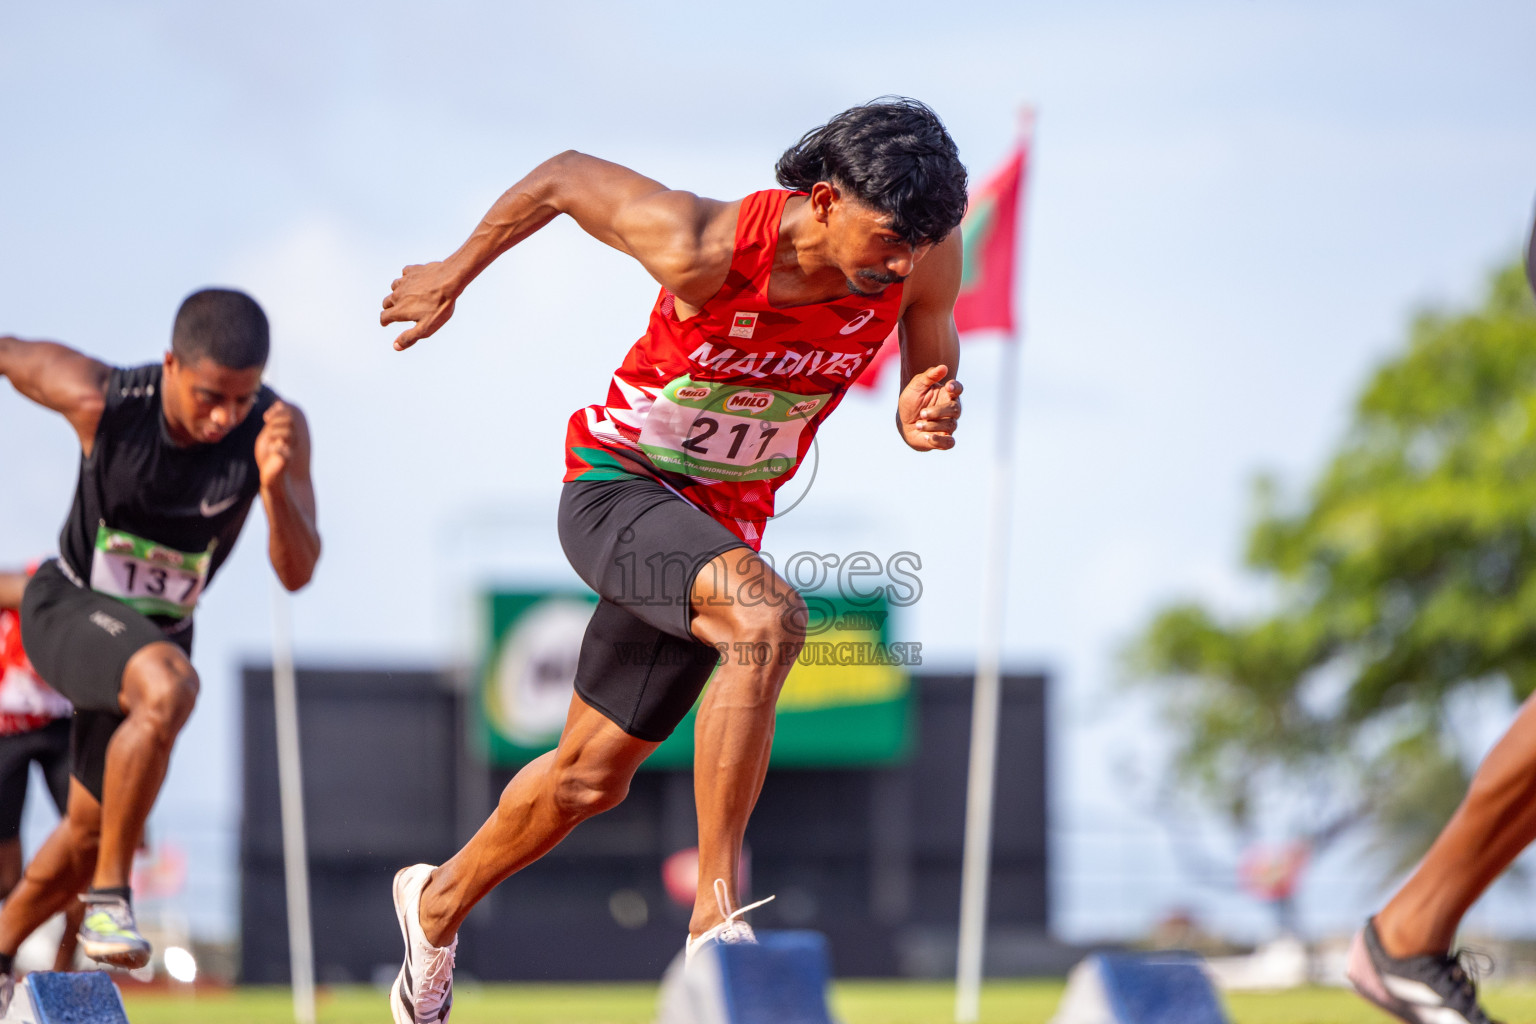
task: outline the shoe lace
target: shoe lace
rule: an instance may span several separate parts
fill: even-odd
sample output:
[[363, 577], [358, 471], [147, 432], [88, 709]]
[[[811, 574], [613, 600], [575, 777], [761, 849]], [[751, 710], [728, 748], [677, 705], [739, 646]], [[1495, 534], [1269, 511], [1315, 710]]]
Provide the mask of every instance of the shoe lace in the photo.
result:
[[449, 945], [442, 947], [430, 947], [425, 953], [422, 959], [421, 993], [427, 997], [437, 996], [439, 1000], [446, 994], [451, 984], [452, 970], [455, 965], [456, 940]]
[[741, 941], [753, 938], [754, 934], [748, 923], [737, 919], [742, 915], [775, 899], [773, 895], [734, 910], [730, 909], [729, 889], [723, 879], [716, 878], [713, 887], [719, 909], [724, 918], [723, 924], [718, 934], [720, 941], [725, 942]]
[[1456, 988], [1456, 992], [1465, 1002], [1465, 1012], [1475, 1012], [1482, 1021], [1493, 1023], [1483, 1012], [1477, 1001], [1477, 983], [1483, 977], [1493, 972], [1494, 959], [1488, 952], [1476, 948], [1464, 947], [1448, 957], [1449, 977]]

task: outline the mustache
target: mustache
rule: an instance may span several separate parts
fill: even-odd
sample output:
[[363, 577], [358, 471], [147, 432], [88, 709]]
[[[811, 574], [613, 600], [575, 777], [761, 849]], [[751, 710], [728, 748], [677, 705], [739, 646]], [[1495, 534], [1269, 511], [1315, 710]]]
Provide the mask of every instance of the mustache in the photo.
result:
[[861, 279], [876, 282], [883, 285], [889, 285], [899, 283], [905, 280], [905, 276], [879, 272], [871, 270], [861, 270], [856, 272], [856, 276]]

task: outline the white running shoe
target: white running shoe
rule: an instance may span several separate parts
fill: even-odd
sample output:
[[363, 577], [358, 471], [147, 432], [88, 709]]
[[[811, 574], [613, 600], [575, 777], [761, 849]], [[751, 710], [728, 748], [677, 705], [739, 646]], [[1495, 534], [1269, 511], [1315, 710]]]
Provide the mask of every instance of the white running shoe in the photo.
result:
[[730, 899], [727, 887], [722, 879], [715, 879], [714, 884], [714, 893], [724, 920], [696, 937], [690, 936], [685, 943], [685, 963], [690, 962], [697, 953], [711, 942], [723, 944], [757, 944], [755, 933], [747, 922], [738, 918], [745, 913], [772, 901], [775, 897], [771, 895], [764, 899], [734, 910], [730, 910]]
[[442, 1024], [447, 1021], [452, 1003], [452, 970], [454, 966], [457, 937], [446, 947], [433, 947], [421, 932], [419, 909], [422, 891], [435, 869], [434, 865], [418, 864], [399, 870], [393, 881], [393, 900], [406, 948], [404, 964], [391, 989], [390, 1002], [394, 1024]]

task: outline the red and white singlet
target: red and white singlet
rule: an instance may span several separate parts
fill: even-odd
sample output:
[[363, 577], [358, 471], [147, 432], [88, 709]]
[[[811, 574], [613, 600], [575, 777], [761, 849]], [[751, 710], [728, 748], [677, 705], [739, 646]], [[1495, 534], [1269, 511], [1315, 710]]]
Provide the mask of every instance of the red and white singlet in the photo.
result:
[[673, 294], [662, 288], [646, 330], [612, 378], [606, 403], [578, 410], [568, 422], [566, 482], [645, 474], [654, 477], [737, 534], [754, 549], [759, 548], [766, 519], [773, 515], [775, 491], [793, 476], [810, 447], [816, 430], [896, 325], [904, 286], [891, 284], [880, 296], [849, 295], [824, 302], [784, 308], [770, 306], [767, 290], [788, 190], [751, 193], [741, 204], [730, 271], [722, 288], [691, 319], [678, 320]]
[[28, 732], [41, 727], [56, 719], [72, 716], [73, 709], [69, 701], [50, 688], [36, 675], [23, 649], [19, 616], [11, 609], [0, 609], [0, 736]]

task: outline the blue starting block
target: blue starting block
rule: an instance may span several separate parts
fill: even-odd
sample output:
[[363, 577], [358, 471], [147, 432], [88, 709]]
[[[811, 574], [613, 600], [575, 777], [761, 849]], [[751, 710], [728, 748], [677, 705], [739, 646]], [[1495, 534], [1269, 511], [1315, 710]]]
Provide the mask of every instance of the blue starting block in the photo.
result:
[[688, 965], [680, 952], [664, 975], [660, 994], [657, 1024], [834, 1024], [828, 1012], [826, 997], [830, 971], [827, 942], [822, 934], [809, 931], [759, 932], [757, 944], [715, 944], [702, 949]]
[[34, 972], [27, 975], [17, 987], [3, 1021], [21, 1024], [129, 1024], [119, 991], [106, 973], [98, 971], [80, 972]]
[[1071, 972], [1063, 999], [1050, 1024], [1228, 1024], [1227, 1017], [1197, 957], [1183, 954], [1094, 954], [1084, 959]]

